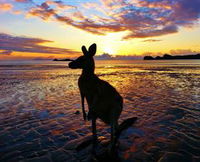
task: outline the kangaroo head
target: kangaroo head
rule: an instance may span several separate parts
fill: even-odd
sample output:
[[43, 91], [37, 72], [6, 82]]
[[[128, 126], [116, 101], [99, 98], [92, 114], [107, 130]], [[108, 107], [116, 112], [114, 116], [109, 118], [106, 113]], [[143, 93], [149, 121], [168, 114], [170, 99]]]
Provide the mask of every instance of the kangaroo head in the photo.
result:
[[88, 50], [87, 50], [85, 46], [82, 46], [82, 48], [83, 56], [78, 57], [77, 59], [69, 63], [69, 68], [76, 69], [83, 69], [94, 70], [95, 65], [94, 62], [93, 56], [95, 55], [96, 51], [96, 45], [95, 43], [91, 45]]

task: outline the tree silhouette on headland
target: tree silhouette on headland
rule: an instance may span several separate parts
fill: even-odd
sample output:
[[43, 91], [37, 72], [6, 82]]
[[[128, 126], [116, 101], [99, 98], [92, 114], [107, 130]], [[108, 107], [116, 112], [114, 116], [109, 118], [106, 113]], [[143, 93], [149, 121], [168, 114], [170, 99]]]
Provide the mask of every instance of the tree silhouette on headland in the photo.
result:
[[162, 55], [164, 56], [158, 56], [154, 57], [150, 56], [146, 56], [142, 59], [147, 60], [166, 60], [181, 59], [200, 59], [200, 52], [199, 54], [191, 55], [180, 55], [174, 56], [167, 54]]

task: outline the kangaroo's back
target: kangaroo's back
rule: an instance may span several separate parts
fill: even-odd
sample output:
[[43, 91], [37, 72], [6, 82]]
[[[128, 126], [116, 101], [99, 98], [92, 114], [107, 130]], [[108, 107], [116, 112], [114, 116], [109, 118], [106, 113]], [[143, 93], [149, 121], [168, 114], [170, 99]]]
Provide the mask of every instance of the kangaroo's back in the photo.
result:
[[123, 100], [122, 98], [115, 88], [105, 81], [100, 79], [94, 74], [89, 76], [90, 77], [86, 77], [83, 75], [80, 76], [78, 83], [80, 91], [86, 98], [89, 108], [89, 119], [91, 113], [102, 120], [106, 123], [108, 124], [112, 123], [112, 119], [113, 120], [117, 121], [121, 113], [123, 105]]
[[112, 98], [121, 97], [120, 95], [114, 87], [107, 82], [98, 78], [96, 75], [93, 75], [89, 77], [87, 77], [85, 78], [82, 74], [79, 78], [78, 83], [80, 90], [86, 95], [100, 97], [102, 97], [98, 99], [101, 100], [107, 100]]

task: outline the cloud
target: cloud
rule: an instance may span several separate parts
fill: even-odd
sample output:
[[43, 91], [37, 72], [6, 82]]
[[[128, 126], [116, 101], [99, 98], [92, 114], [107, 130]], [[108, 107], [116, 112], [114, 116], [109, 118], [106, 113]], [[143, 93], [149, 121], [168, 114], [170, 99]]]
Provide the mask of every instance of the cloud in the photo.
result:
[[154, 37], [158, 36], [165, 35], [178, 32], [178, 30], [176, 26], [168, 26], [166, 27], [162, 28], [164, 29], [159, 29], [155, 30], [155, 29], [139, 31], [134, 33], [132, 33], [124, 37], [124, 39], [137, 38], [141, 38]]
[[13, 6], [12, 4], [8, 3], [0, 3], [0, 11], [5, 11], [3, 12], [8, 11], [12, 10]]
[[49, 3], [41, 3], [43, 4], [36, 6], [38, 7], [32, 8], [31, 8], [27, 16], [37, 16], [43, 19], [43, 20], [47, 20], [48, 19], [52, 16], [56, 14], [53, 8], [52, 10], [49, 5], [47, 4]]
[[[4, 50], [4, 54], [11, 54], [11, 52], [23, 52], [34, 53], [53, 54], [78, 54], [81, 52], [78, 52], [68, 49], [54, 47], [50, 47], [42, 45], [39, 44], [44, 43], [48, 43], [53, 41], [51, 41], [38, 38], [21, 37], [17, 36], [13, 36], [8, 34], [0, 33], [0, 50]], [[2, 52], [1, 54], [3, 54]]]
[[23, 12], [19, 10], [15, 10], [11, 12], [14, 14], [17, 15], [24, 13]]
[[100, 60], [129, 60], [138, 59], [142, 59], [143, 56], [132, 55], [126, 56], [128, 55], [116, 55], [114, 56], [107, 53], [103, 53], [105, 54], [99, 55], [94, 56], [95, 59]]
[[142, 41], [143, 42], [158, 42], [163, 40], [155, 39], [147, 39]]
[[85, 2], [79, 1], [79, 3], [73, 3], [74, 5], [69, 4], [65, 1], [46, 0], [43, 3], [32, 6], [26, 15], [39, 17], [44, 20], [48, 20], [49, 19], [73, 26], [79, 29], [84, 30], [91, 33], [100, 35], [104, 35], [109, 32], [115, 32], [126, 31], [127, 35], [125, 35], [123, 39], [143, 38], [156, 37], [176, 33], [183, 27], [193, 27], [198, 23], [200, 15], [200, 0], [132, 0], [99, 0], [92, 2]]
[[39, 5], [35, 6], [37, 7], [32, 7], [29, 11], [27, 15], [28, 17], [32, 16], [36, 16], [42, 18], [43, 20], [47, 20], [51, 18], [52, 17], [61, 17], [63, 16], [58, 16], [59, 13], [65, 10], [75, 9], [76, 7], [71, 5], [67, 5], [65, 4], [61, 1], [55, 1], [47, 0], [49, 1], [44, 2]]
[[17, 14], [21, 14], [24, 13], [20, 10], [18, 10], [14, 9], [14, 5], [12, 3], [8, 3], [4, 1], [0, 2], [0, 13], [3, 12], [7, 12], [17, 15]]
[[4, 51], [0, 51], [0, 55], [12, 55], [10, 54], [14, 51], [10, 50], [2, 50]]
[[175, 50], [170, 50], [170, 54], [176, 55], [181, 54], [195, 54], [200, 52], [200, 51], [196, 51], [189, 49], [173, 49]]
[[19, 2], [24, 3], [32, 2], [32, 0], [15, 0], [15, 2]]
[[95, 8], [95, 9], [99, 7], [99, 4], [94, 2], [87, 2], [81, 5], [83, 6], [83, 7], [87, 9]]
[[57, 7], [55, 8], [64, 9], [73, 9], [77, 7], [71, 5], [67, 5], [61, 1], [55, 1], [49, 0], [45, 2], [47, 3], [45, 4], [50, 5], [54, 5]]
[[172, 49], [168, 52], [145, 52], [141, 55], [146, 56], [160, 56], [165, 54], [168, 53], [172, 55], [184, 55], [195, 54], [200, 53], [200, 51], [196, 51], [189, 49]]

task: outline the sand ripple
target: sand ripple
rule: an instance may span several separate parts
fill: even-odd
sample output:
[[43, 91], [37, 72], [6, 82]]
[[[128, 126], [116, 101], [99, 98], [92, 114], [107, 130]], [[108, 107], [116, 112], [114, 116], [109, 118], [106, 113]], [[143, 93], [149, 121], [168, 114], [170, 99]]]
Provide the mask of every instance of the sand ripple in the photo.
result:
[[[129, 117], [133, 116], [137, 116], [138, 120], [134, 126], [124, 131], [120, 138], [119, 153], [120, 158], [124, 161], [158, 161], [163, 162], [172, 159], [176, 161], [200, 161], [200, 111], [200, 68], [196, 67], [184, 67], [183, 65], [173, 67], [165, 65], [164, 67], [132, 67], [126, 66], [110, 67], [100, 66], [96, 70], [100, 77], [115, 86], [124, 98], [124, 110], [120, 118], [120, 122]], [[91, 127], [90, 122], [83, 122], [81, 114], [75, 113], [77, 110], [81, 111], [80, 104], [80, 98], [77, 85], [77, 79], [80, 73], [78, 70], [73, 71], [59, 67], [49, 70], [50, 66], [47, 68], [33, 69], [10, 71], [8, 66], [8, 71], [4, 70], [0, 78], [0, 161], [27, 161], [31, 160], [46, 161], [87, 161], [91, 150], [90, 146], [83, 151], [77, 152], [75, 148], [80, 142], [91, 136]], [[101, 138], [109, 138], [110, 129], [98, 120], [98, 133]]]

